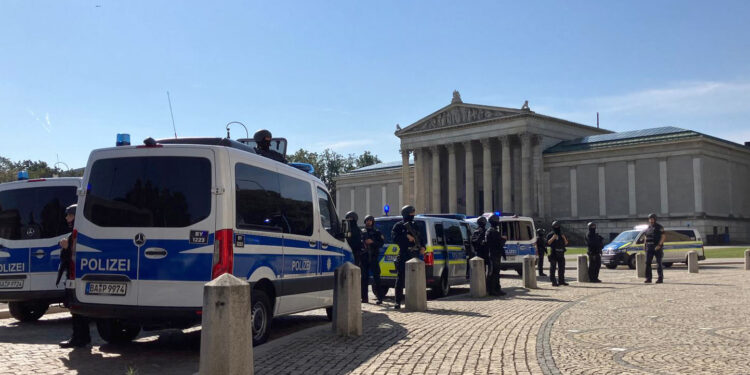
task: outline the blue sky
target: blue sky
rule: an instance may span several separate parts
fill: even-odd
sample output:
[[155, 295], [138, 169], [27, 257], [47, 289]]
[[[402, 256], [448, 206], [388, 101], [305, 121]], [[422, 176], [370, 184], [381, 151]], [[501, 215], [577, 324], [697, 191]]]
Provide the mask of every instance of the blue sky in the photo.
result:
[[[343, 154], [372, 150], [385, 161], [399, 160], [395, 123], [405, 126], [449, 103], [453, 89], [458, 89], [467, 103], [519, 107], [528, 99], [533, 111], [593, 125], [599, 111], [602, 127], [617, 131], [663, 126], [685, 127], [738, 142], [750, 140], [750, 1], [610, 1], [460, 2], [454, 1], [300, 2], [240, 1], [216, 2], [168, 1], [55, 1], [5, 0], [0, 5], [0, 155], [14, 159], [63, 161], [71, 167], [84, 167], [90, 150], [114, 145], [115, 133], [130, 133], [134, 142], [173, 135], [166, 92], [170, 90], [178, 136], [223, 136], [226, 122], [243, 121], [252, 132], [262, 127], [288, 139], [290, 151], [301, 147], [316, 151], [329, 147]], [[233, 139], [244, 134], [240, 127], [233, 130]]]

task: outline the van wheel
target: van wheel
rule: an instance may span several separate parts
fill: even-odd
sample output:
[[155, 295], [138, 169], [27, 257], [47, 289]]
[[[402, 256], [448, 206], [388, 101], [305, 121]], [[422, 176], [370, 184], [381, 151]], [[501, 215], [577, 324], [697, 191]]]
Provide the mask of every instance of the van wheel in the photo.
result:
[[21, 322], [31, 322], [39, 320], [46, 312], [49, 306], [47, 302], [9, 302], [9, 312], [14, 318]]
[[668, 268], [672, 267], [673, 266], [673, 262], [664, 262], [662, 263], [663, 267]]
[[448, 296], [450, 292], [450, 285], [447, 273], [447, 270], [444, 270], [441, 276], [440, 280], [440, 284], [431, 290], [432, 292], [433, 298], [439, 298]]
[[269, 336], [272, 317], [272, 313], [270, 300], [267, 294], [262, 290], [253, 290], [251, 295], [252, 305], [252, 315], [253, 345], [256, 346], [265, 343]]
[[607, 264], [604, 266], [608, 269], [616, 269], [617, 267], [617, 265], [615, 264]]
[[631, 255], [628, 260], [628, 265], [629, 269], [636, 269], [636, 253], [635, 253]]
[[101, 320], [97, 320], [96, 324], [98, 333], [102, 339], [111, 344], [122, 344], [130, 342], [137, 337], [141, 330], [141, 326], [138, 324], [117, 319], [103, 319]]

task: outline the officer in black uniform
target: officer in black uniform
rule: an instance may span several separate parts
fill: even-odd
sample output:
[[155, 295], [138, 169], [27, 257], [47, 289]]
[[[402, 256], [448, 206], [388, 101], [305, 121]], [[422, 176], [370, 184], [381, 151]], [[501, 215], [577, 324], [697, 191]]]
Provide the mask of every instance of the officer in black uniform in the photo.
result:
[[261, 129], [255, 133], [253, 138], [256, 143], [255, 152], [260, 155], [283, 163], [288, 163], [284, 155], [274, 150], [270, 150], [270, 145], [272, 138], [271, 132], [265, 129]]
[[[69, 348], [74, 347], [78, 348], [87, 346], [91, 341], [89, 325], [89, 318], [72, 313], [72, 319], [73, 331], [71, 339], [59, 344], [61, 348]], [[72, 234], [65, 238], [59, 241], [59, 245], [61, 248], [61, 261], [56, 282], [56, 286], [59, 284], [62, 274], [66, 274], [67, 279], [72, 280], [72, 274], [71, 270], [75, 267], [74, 260], [74, 253], [75, 244]], [[77, 205], [74, 204], [66, 208], [66, 221], [70, 229], [73, 230]], [[75, 289], [66, 289], [66, 304], [69, 306], [74, 296], [70, 293], [75, 293]]]
[[587, 247], [587, 252], [589, 261], [588, 270], [589, 278], [591, 282], [598, 283], [602, 281], [598, 278], [601, 265], [602, 250], [604, 245], [604, 239], [596, 231], [596, 223], [592, 222], [588, 222], [588, 233], [585, 239]]
[[359, 267], [361, 267], [361, 262], [362, 254], [365, 250], [362, 242], [361, 231], [357, 224], [358, 219], [358, 215], [353, 211], [346, 212], [345, 219], [349, 222], [349, 226], [351, 230], [351, 236], [347, 238], [347, 242], [351, 248], [354, 258], [354, 264]]
[[376, 295], [378, 305], [382, 304], [383, 299], [380, 278], [381, 271], [378, 260], [380, 250], [384, 243], [384, 236], [375, 226], [375, 220], [373, 216], [369, 215], [364, 218], [365, 227], [362, 231], [362, 238], [365, 252], [361, 259], [362, 266], [361, 267], [362, 280], [361, 284], [362, 302], [367, 304], [368, 300], [368, 295], [367, 288], [369, 280], [369, 275], [372, 271], [373, 279], [373, 288]]
[[494, 214], [488, 219], [491, 226], [486, 232], [485, 239], [487, 249], [489, 252], [491, 263], [491, 273], [487, 285], [489, 295], [500, 296], [507, 294], [501, 290], [500, 279], [500, 273], [501, 259], [507, 259], [504, 248], [507, 239], [508, 238], [501, 233], [500, 222], [500, 217]]
[[405, 263], [412, 258], [424, 255], [426, 243], [426, 239], [422, 238], [414, 221], [416, 211], [413, 206], [407, 205], [402, 208], [401, 212], [403, 220], [396, 223], [392, 229], [392, 234], [393, 242], [399, 246], [399, 253], [396, 261], [397, 275], [397, 280], [395, 289], [396, 297], [395, 309], [399, 309], [403, 298], [403, 289], [405, 285]]
[[[570, 285], [565, 282], [564, 274], [565, 268], [565, 260], [564, 253], [569, 242], [565, 235], [562, 232], [560, 223], [557, 221], [552, 222], [552, 232], [547, 235], [547, 243], [550, 247], [550, 253], [549, 257], [550, 265], [550, 278], [552, 286], [565, 285]], [[557, 267], [558, 273], [558, 277], [556, 281], [555, 277], [555, 271]]]
[[491, 267], [489, 255], [486, 244], [486, 227], [487, 219], [482, 216], [477, 219], [478, 228], [473, 231], [471, 238], [471, 240], [475, 254], [484, 260], [485, 270], [485, 279], [490, 273], [489, 271]]
[[664, 229], [660, 224], [656, 222], [657, 217], [654, 213], [648, 215], [649, 225], [645, 232], [646, 239], [644, 244], [646, 255], [646, 278], [645, 283], [652, 283], [652, 262], [655, 256], [656, 258], [658, 279], [657, 279], [656, 283], [663, 283], [663, 274], [662, 259], [664, 254], [663, 251], [663, 246], [665, 239]]
[[547, 254], [547, 250], [546, 235], [545, 237], [546, 232], [542, 227], [537, 230], [537, 239], [536, 243], [537, 251], [538, 270], [539, 276], [547, 276], [543, 271], [543, 259]]

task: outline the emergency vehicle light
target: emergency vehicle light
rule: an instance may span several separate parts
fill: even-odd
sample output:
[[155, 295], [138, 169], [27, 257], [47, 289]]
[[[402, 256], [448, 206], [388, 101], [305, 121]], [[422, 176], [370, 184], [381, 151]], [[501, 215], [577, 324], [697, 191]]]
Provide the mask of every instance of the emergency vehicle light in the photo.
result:
[[28, 180], [29, 178], [28, 171], [24, 170], [18, 172], [17, 177], [18, 180]]
[[116, 146], [127, 146], [131, 144], [130, 141], [130, 135], [126, 133], [118, 133], [116, 136]]
[[384, 207], [384, 211], [386, 215], [387, 216], [390, 210], [390, 206], [389, 205], [385, 205]]

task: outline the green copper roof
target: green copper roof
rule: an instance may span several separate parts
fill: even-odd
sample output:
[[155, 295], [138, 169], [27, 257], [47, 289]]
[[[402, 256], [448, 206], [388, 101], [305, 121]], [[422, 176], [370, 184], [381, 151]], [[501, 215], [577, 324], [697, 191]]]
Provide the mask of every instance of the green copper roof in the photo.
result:
[[668, 141], [677, 139], [701, 136], [702, 134], [693, 131], [675, 127], [661, 127], [641, 130], [608, 134], [590, 136], [561, 142], [545, 150], [544, 154], [591, 150], [625, 146], [633, 144], [637, 144]]

